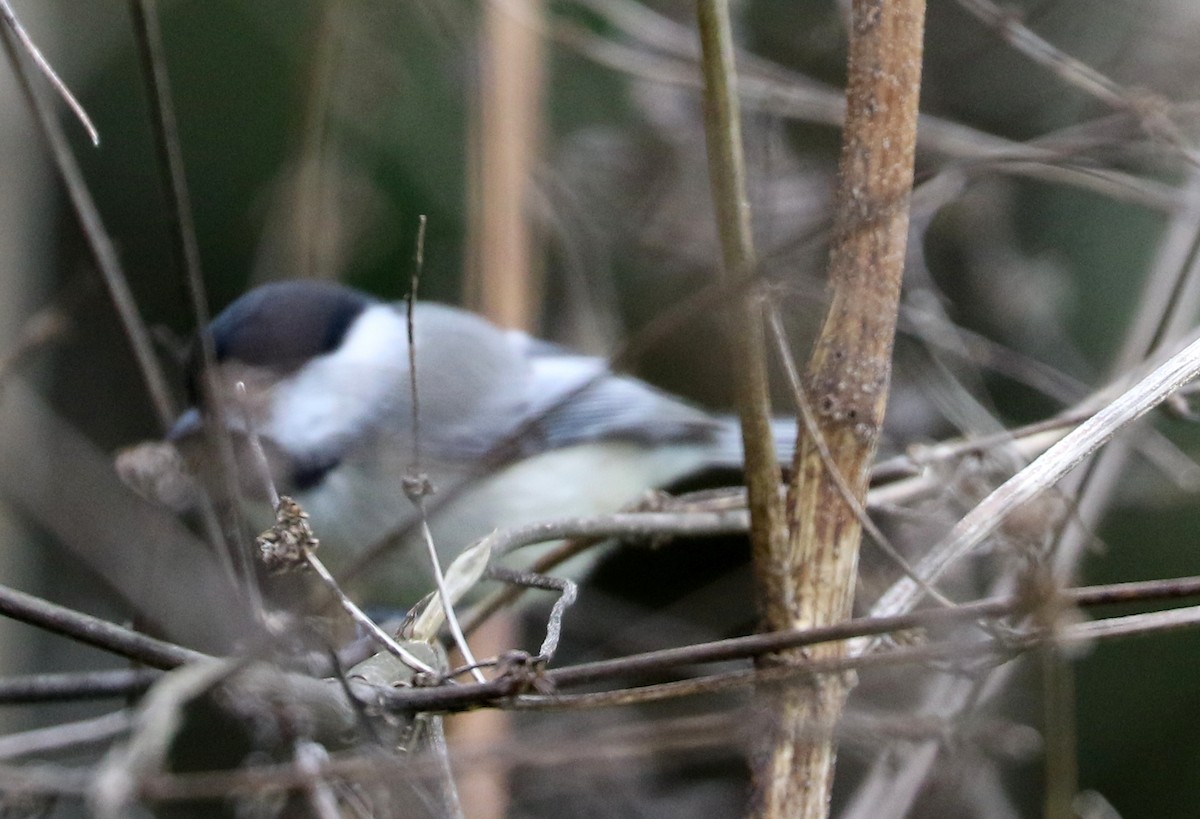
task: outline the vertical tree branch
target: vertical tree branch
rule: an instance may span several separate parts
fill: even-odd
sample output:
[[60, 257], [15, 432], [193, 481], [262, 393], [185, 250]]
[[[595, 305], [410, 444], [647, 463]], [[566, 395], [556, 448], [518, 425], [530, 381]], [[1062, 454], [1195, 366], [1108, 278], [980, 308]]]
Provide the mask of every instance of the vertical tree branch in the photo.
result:
[[[848, 486], [858, 504], [863, 501], [885, 411], [906, 243], [921, 70], [924, 0], [854, 0], [851, 20], [847, 109], [829, 272], [831, 301], [808, 367], [806, 388], [817, 412], [817, 434], [823, 439], [841, 481], [823, 464], [815, 438], [802, 430], [787, 507], [789, 543], [783, 553], [790, 582], [785, 621], [770, 622], [772, 628], [809, 628], [838, 622], [850, 616], [856, 579], [861, 525], [843, 491]], [[783, 692], [778, 727], [768, 759], [757, 780], [760, 816], [826, 816], [836, 751], [832, 738], [814, 742], [812, 725], [833, 725], [849, 692], [850, 680], [832, 678]], [[799, 652], [792, 656], [825, 657], [845, 652], [844, 644], [828, 644]]]
[[[766, 369], [764, 315], [756, 293], [745, 289], [746, 297], [733, 308], [729, 328], [731, 355], [735, 374], [737, 399], [745, 452], [746, 478], [751, 516], [752, 561], [755, 572], [759, 611], [766, 623], [776, 622], [782, 615], [781, 601], [786, 600], [785, 576], [774, 568], [785, 541], [783, 510], [778, 491], [780, 475], [771, 428]], [[727, 0], [699, 0], [698, 13], [705, 91], [705, 122], [710, 176], [718, 230], [723, 253], [722, 275], [729, 281], [744, 282], [755, 276], [757, 266], [746, 186], [734, 54]]]

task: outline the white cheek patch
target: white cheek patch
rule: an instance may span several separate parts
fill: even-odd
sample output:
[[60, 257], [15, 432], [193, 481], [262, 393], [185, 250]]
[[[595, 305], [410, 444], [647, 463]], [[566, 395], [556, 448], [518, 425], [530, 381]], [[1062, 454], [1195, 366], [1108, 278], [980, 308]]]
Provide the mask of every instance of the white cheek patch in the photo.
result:
[[389, 305], [376, 305], [365, 310], [354, 323], [340, 347], [334, 351], [314, 359], [279, 384], [275, 391], [270, 422], [263, 432], [278, 442], [286, 442], [291, 455], [301, 457], [336, 458], [357, 439], [376, 428], [382, 417], [395, 408], [406, 386], [407, 356], [406, 326], [402, 317]]

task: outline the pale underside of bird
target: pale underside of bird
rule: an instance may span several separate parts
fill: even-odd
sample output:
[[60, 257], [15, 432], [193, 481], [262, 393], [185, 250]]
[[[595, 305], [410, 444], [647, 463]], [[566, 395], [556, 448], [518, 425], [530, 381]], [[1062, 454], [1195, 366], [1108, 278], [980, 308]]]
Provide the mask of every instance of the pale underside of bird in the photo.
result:
[[[216, 359], [214, 385], [221, 412], [200, 401], [198, 363], [191, 379], [194, 407], [183, 414], [164, 443], [148, 445], [173, 466], [154, 475], [128, 451], [117, 462], [123, 477], [143, 494], [183, 512], [197, 503], [200, 488], [230, 483], [214, 455], [204, 429], [219, 417], [241, 445], [255, 435], [266, 453], [271, 479], [280, 493], [294, 496], [308, 513], [326, 562], [337, 574], [385, 536], [411, 529], [419, 513], [405, 489], [406, 479], [426, 477], [435, 493], [424, 499], [434, 540], [444, 561], [495, 529], [550, 519], [615, 512], [647, 492], [708, 468], [738, 469], [743, 455], [736, 425], [628, 376], [611, 373], [603, 359], [578, 354], [518, 332], [502, 330], [466, 311], [430, 303], [414, 304], [411, 352], [406, 304], [386, 304], [334, 283], [290, 281], [258, 287], [230, 305], [209, 326]], [[369, 600], [407, 605], [432, 588], [426, 558], [409, 541], [371, 566], [360, 589]], [[237, 491], [252, 522], [265, 528], [271, 519], [265, 475], [241, 457]], [[778, 423], [781, 450], [788, 450], [795, 435], [795, 422]]]

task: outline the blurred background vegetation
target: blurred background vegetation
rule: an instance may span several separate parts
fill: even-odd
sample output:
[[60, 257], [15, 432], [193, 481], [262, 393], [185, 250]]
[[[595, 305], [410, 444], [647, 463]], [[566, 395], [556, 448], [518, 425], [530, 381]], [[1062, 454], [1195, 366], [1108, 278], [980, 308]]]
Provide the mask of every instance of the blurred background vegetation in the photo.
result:
[[[165, 44], [206, 285], [214, 312], [256, 282], [287, 276], [330, 276], [394, 299], [409, 289], [419, 215], [429, 218], [420, 291], [428, 298], [484, 307], [480, 284], [501, 261], [488, 256], [478, 206], [499, 197], [518, 207], [528, 230], [528, 325], [541, 335], [604, 354], [711, 281], [718, 258], [710, 209], [696, 70], [686, 50], [694, 8], [682, 0], [560, 0], [539, 4], [435, 0], [177, 0], [161, 5]], [[970, 163], [962, 190], [916, 218], [907, 303], [935, 306], [961, 327], [1094, 387], [1106, 381], [1169, 215], [1150, 201], [1157, 191], [1181, 192], [1192, 172], [1170, 145], [1028, 59], [951, 0], [930, 0], [922, 112], [995, 136], [1026, 141], [1088, 122], [1096, 141], [1073, 159], [1080, 166], [1121, 170], [1148, 182], [1123, 200], [995, 163]], [[122, 332], [94, 275], [88, 252], [7, 70], [0, 73], [3, 153], [0, 248], [5, 284], [0, 352], [11, 344], [24, 317], [46, 303], [70, 303], [70, 331], [20, 365], [65, 417], [106, 453], [159, 433]], [[846, 60], [842, 3], [746, 0], [735, 4], [740, 46], [777, 89], [746, 107], [752, 206], [765, 272], [777, 282], [800, 352], [821, 309], [822, 251], [839, 133], [828, 117], [797, 112], [781, 89], [806, 88], [819, 99], [836, 99]], [[172, 242], [128, 6], [121, 0], [14, 0], [14, 8], [98, 125], [102, 142], [94, 149], [71, 120], [66, 126], [144, 316], [157, 329], [167, 365], [194, 328]], [[1080, 785], [1100, 792], [1126, 818], [1191, 815], [1200, 801], [1200, 697], [1192, 678], [1200, 635], [1183, 633], [1102, 645], [1077, 658]], [[1174, 103], [1195, 102], [1200, 65], [1200, 7], [1190, 0], [1020, 0], [1013, 12], [1046, 39], [1128, 88], [1147, 89]], [[982, 429], [969, 407], [984, 407], [1005, 427], [1043, 417], [1062, 403], [1005, 375], [963, 364], [948, 376], [919, 332], [900, 338], [888, 450]], [[1080, 573], [1083, 583], [1200, 574], [1195, 498], [1135, 458]], [[479, 102], [488, 85], [489, 15], [515, 15], [536, 33], [528, 42], [541, 85], [527, 133], [533, 161], [525, 188], [483, 192], [482, 151], [490, 126]], [[720, 411], [731, 403], [716, 310], [708, 310], [633, 364], [638, 375]], [[11, 509], [34, 549], [19, 553], [16, 534], [4, 536], [11, 583], [120, 620], [130, 615], [87, 578], [66, 572], [68, 560], [34, 515]], [[78, 667], [81, 659], [54, 640], [17, 629], [5, 673]], [[1037, 810], [1038, 766], [1026, 760], [1000, 769], [1021, 810]], [[929, 789], [926, 815], [967, 815], [940, 799], [967, 774], [949, 761]], [[924, 142], [917, 157], [919, 181], [962, 159]], [[1012, 711], [1037, 722], [1033, 670], [1021, 676]], [[1193, 456], [1200, 441], [1189, 423], [1159, 419], [1158, 426]], [[1196, 132], [1184, 106], [1174, 116], [1186, 142], [1194, 145]], [[9, 725], [25, 725], [29, 713], [5, 708]], [[847, 752], [843, 777], [852, 784], [855, 754]]]

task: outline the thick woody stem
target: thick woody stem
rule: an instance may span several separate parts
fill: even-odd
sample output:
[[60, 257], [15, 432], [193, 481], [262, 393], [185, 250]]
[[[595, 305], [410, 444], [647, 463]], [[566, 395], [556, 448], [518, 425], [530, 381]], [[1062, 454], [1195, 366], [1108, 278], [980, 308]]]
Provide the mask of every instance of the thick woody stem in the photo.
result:
[[[806, 390], [816, 414], [816, 428], [832, 459], [827, 468], [812, 436], [802, 430], [787, 507], [789, 541], [777, 570], [789, 578], [786, 620], [768, 623], [771, 628], [811, 628], [840, 622], [851, 615], [862, 527], [844, 493], [847, 488], [862, 505], [886, 405], [906, 243], [920, 82], [924, 12], [924, 0], [854, 0], [851, 21], [847, 110], [829, 273], [831, 302], [806, 373]], [[832, 739], [814, 742], [812, 727], [834, 725], [851, 685], [850, 679], [828, 678], [809, 687], [794, 688], [782, 693], [773, 745], [757, 778], [758, 814], [765, 817], [824, 817], [827, 813], [836, 752]], [[845, 644], [831, 644], [777, 657], [784, 664], [791, 658], [835, 656], [845, 651]]]

